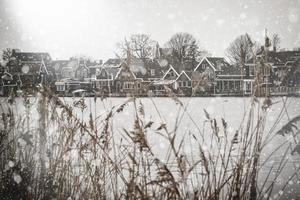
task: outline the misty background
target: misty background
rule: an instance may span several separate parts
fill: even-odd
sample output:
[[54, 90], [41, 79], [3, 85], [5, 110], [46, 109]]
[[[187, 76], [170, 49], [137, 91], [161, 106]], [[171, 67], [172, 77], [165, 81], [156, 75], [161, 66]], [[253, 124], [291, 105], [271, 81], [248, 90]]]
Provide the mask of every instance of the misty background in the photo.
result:
[[194, 0], [96, 0], [0, 0], [0, 49], [9, 48], [17, 48], [27, 51], [44, 51], [49, 52], [53, 59], [62, 59], [81, 54], [97, 59], [105, 59], [113, 56], [116, 49], [116, 43], [120, 41], [134, 33], [143, 33], [148, 34], [162, 46], [177, 32], [189, 32], [200, 42], [200, 47], [206, 50], [215, 56], [224, 56], [224, 52], [231, 42], [238, 36], [247, 32], [258, 42], [263, 43], [265, 27], [270, 33], [278, 33], [281, 38], [281, 48], [292, 49], [300, 46], [300, 0], [258, 0], [254, 1], [238, 0], [210, 0], [204, 1]]

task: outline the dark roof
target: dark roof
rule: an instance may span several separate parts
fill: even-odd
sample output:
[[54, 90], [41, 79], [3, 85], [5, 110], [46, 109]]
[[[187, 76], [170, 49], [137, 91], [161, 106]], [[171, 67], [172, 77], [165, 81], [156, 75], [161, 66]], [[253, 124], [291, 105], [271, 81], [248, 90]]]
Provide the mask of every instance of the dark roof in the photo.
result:
[[[299, 60], [300, 58], [300, 51], [269, 51], [267, 55], [268, 57], [268, 62], [275, 63], [273, 64], [280, 65], [284, 65], [286, 62], [291, 61], [293, 62]], [[262, 51], [256, 54], [257, 58], [261, 57], [262, 53]], [[250, 62], [252, 65], [253, 61], [253, 58], [252, 58], [247, 61], [248, 65]]]
[[219, 71], [222, 70], [223, 67], [225, 66], [229, 66], [229, 63], [222, 57], [206, 57], [208, 61], [212, 64], [215, 69]]
[[105, 66], [110, 65], [115, 65], [113, 66], [121, 64], [122, 60], [118, 58], [111, 58], [107, 60], [103, 65], [107, 65]]
[[49, 53], [39, 52], [14, 52], [11, 57], [19, 61], [24, 62], [39, 62], [43, 60], [45, 62], [49, 62], [51, 61], [51, 57], [50, 57]]
[[148, 59], [143, 61], [143, 60], [134, 58], [136, 59], [133, 59], [131, 65], [130, 63], [130, 68], [133, 73], [135, 74], [136, 78], [142, 78], [144, 81], [150, 79], [159, 78], [163, 77], [163, 69], [159, 64], [157, 60]]
[[114, 79], [116, 75], [120, 69], [121, 68], [114, 68], [106, 67], [102, 67], [100, 70], [99, 74], [96, 75], [97, 79]]
[[220, 75], [243, 75], [244, 73], [244, 72], [242, 69], [241, 71], [241, 67], [234, 65], [226, 65], [221, 68], [221, 72]]
[[300, 59], [300, 51], [281, 51], [277, 52], [271, 51], [268, 54], [268, 61], [277, 64], [284, 64], [289, 61], [295, 61]]

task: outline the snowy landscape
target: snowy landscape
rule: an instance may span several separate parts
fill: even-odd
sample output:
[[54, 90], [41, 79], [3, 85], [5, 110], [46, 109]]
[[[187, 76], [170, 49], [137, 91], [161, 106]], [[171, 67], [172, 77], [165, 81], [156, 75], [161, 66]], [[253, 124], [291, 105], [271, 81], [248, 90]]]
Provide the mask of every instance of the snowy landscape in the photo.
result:
[[25, 199], [77, 199], [191, 199], [226, 200], [300, 199], [300, 49], [300, 0], [269, 0], [262, 1], [230, 0], [185, 1], [177, 0], [134, 0], [130, 1], [116, 0], [0, 0], [0, 200]]

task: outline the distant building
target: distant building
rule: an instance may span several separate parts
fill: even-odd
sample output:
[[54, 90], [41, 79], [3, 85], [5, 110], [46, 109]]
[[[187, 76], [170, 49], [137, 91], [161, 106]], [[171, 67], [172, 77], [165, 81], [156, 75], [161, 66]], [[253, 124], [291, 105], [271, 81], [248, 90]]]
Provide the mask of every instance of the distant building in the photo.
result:
[[13, 81], [17, 83], [17, 86], [21, 89], [31, 93], [35, 86], [40, 83], [49, 84], [49, 79], [52, 74], [48, 70], [52, 61], [50, 56], [48, 53], [32, 52], [27, 52], [13, 51], [11, 58], [7, 64], [8, 71], [6, 72], [13, 76]]
[[190, 72], [188, 72], [182, 71], [178, 76], [175, 83], [175, 89], [176, 89], [178, 94], [182, 96], [191, 96], [192, 94], [192, 81], [191, 77], [192, 73]]
[[[192, 79], [193, 83], [193, 87], [199, 87], [199, 83], [201, 83], [199, 90], [199, 91], [195, 90], [195, 93], [208, 93], [212, 94], [215, 93], [215, 88], [217, 83], [216, 80], [217, 76], [222, 73], [222, 68], [230, 66], [229, 64], [224, 58], [220, 57], [204, 57], [193, 70], [193, 74]], [[205, 82], [202, 80], [206, 80]], [[206, 83], [205, 84], [205, 85], [202, 84]]]
[[262, 51], [257, 54], [255, 60], [253, 58], [246, 63], [246, 77], [252, 78], [253, 80], [256, 79], [257, 84], [252, 86], [255, 88], [255, 93], [260, 96], [263, 95], [275, 95], [286, 94], [286, 95], [294, 93], [295, 91], [299, 89], [300, 83], [299, 79], [300, 77], [300, 51], [270, 51]]

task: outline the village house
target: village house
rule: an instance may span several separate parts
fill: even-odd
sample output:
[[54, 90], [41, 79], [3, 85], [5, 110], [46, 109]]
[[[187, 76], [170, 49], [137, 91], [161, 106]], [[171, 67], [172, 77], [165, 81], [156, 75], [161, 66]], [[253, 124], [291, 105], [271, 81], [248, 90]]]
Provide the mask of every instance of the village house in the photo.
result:
[[61, 95], [71, 96], [78, 92], [82, 93], [83, 92], [87, 93], [88, 95], [92, 93], [93, 89], [94, 89], [92, 81], [96, 79], [96, 75], [97, 71], [100, 66], [95, 63], [89, 62], [84, 59], [76, 58], [72, 58], [68, 60], [57, 60], [52, 63], [52, 68], [54, 68], [56, 76], [56, 80], [55, 84], [57, 93]]
[[176, 79], [175, 86], [175, 90], [177, 91], [178, 95], [183, 96], [191, 96], [192, 94], [192, 81], [191, 77], [192, 73], [190, 72], [181, 71], [181, 72]]
[[8, 72], [3, 70], [3, 72], [1, 69], [0, 75], [1, 79], [0, 84], [0, 95], [3, 96], [7, 96], [12, 90], [16, 89], [18, 85], [17, 81], [14, 80], [12, 75]]
[[113, 93], [115, 90], [115, 78], [120, 68], [114, 67], [107, 67], [101, 66], [100, 69], [99, 73], [96, 74], [96, 78], [93, 80], [92, 81], [96, 92], [99, 92], [104, 95]]
[[130, 63], [130, 67], [131, 71], [135, 74], [135, 76], [139, 82], [140, 80], [141, 85], [140, 92], [139, 94], [143, 96], [148, 95], [153, 95], [155, 88], [152, 84], [158, 80], [160, 80], [163, 75], [164, 74], [163, 69], [159, 64], [157, 60], [151, 59], [147, 59], [143, 60], [139, 59], [134, 59], [134, 61]]
[[286, 51], [278, 52], [270, 51], [268, 54], [268, 61], [272, 66], [272, 75], [271, 80], [273, 85], [276, 86], [295, 87], [300, 85], [300, 64], [299, 66], [300, 60], [300, 51]]
[[105, 92], [109, 90], [111, 94], [117, 96], [121, 95], [122, 96], [132, 94], [132, 95], [145, 96], [150, 94], [154, 92], [155, 88], [153, 85], [154, 82], [160, 79], [164, 74], [162, 68], [159, 64], [157, 60], [151, 59], [146, 59], [142, 60], [131, 56], [130, 61], [126, 62], [119, 59], [108, 59], [102, 67], [101, 72], [97, 76], [96, 80], [94, 80], [95, 85], [98, 92], [101, 91]]
[[244, 95], [251, 94], [251, 81], [249, 86], [247, 80], [245, 83], [245, 75], [244, 71], [241, 67], [232, 65], [225, 65], [221, 68], [221, 72], [216, 76], [216, 83], [215, 88], [214, 90], [215, 94], [226, 95]]
[[[226, 66], [230, 66], [229, 64], [224, 58], [220, 57], [204, 57], [194, 69], [192, 79], [192, 83], [195, 93], [206, 94], [214, 94], [217, 82], [216, 84], [216, 77], [221, 73], [222, 69], [222, 67]], [[202, 80], [206, 80], [205, 82]]]
[[13, 49], [11, 57], [7, 64], [6, 79], [11, 76], [13, 80], [9, 81], [14, 83], [12, 85], [17, 84], [17, 88], [21, 89], [26, 92], [33, 93], [34, 87], [40, 83], [45, 83], [43, 84], [49, 85], [50, 77], [53, 75], [47, 70], [50, 66], [51, 62], [51, 58], [48, 53], [32, 52], [23, 52]]
[[124, 63], [119, 69], [116, 75], [115, 80], [115, 95], [120, 96], [127, 96], [138, 95], [140, 92], [142, 79], [138, 79], [128, 66]]
[[172, 60], [172, 51], [168, 49], [157, 48], [155, 57], [151, 59], [140, 59], [132, 56], [128, 59], [108, 59], [104, 64], [84, 59], [76, 58], [72, 58], [68, 60], [56, 60], [52, 61], [48, 53], [22, 52], [14, 49], [11, 58], [5, 67], [1, 65], [0, 74], [0, 95], [7, 95], [11, 91], [17, 91], [17, 89], [22, 89], [32, 94], [32, 88], [40, 83], [44, 83], [60, 95], [65, 96], [73, 96], [78, 93], [84, 93], [88, 95], [101, 94], [116, 96], [126, 96], [130, 95], [141, 96], [166, 96], [171, 92], [181, 96], [204, 96], [208, 95], [241, 96], [255, 94], [259, 96], [268, 95], [291, 95], [299, 92], [300, 84], [300, 51], [270, 51], [264, 47], [261, 51], [254, 57], [247, 61], [243, 67], [230, 65], [223, 57], [203, 57], [200, 62], [196, 64], [188, 60], [179, 62]]
[[159, 79], [154, 81], [152, 85], [154, 93], [154, 95], [159, 96], [165, 96], [168, 90], [170, 89], [174, 91], [175, 90], [175, 86], [176, 80], [177, 79], [179, 75], [177, 71], [176, 71], [172, 65], [169, 65], [169, 66], [168, 70], [164, 73], [163, 77]]
[[[247, 70], [250, 77], [253, 77], [252, 88], [255, 88], [255, 91], [251, 91], [259, 96], [266, 95], [289, 95], [294, 93], [299, 90], [300, 83], [299, 79], [300, 75], [300, 64], [299, 66], [300, 58], [300, 51], [281, 51], [277, 52], [276, 50], [270, 51], [263, 51], [263, 46], [262, 50], [256, 55], [255, 60], [253, 58], [248, 61], [245, 66]], [[256, 78], [256, 82], [254, 82], [254, 75]]]

